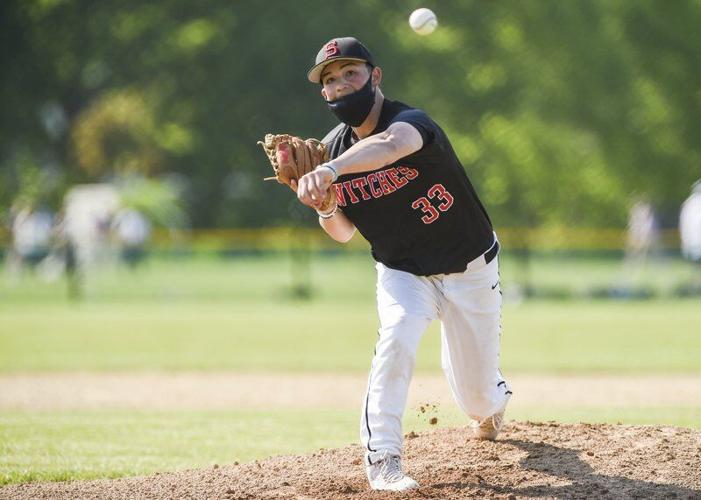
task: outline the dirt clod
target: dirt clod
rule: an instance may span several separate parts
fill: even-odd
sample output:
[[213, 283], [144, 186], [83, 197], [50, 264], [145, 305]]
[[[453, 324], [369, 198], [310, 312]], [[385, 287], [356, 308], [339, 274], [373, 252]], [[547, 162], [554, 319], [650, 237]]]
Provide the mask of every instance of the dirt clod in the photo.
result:
[[[696, 465], [701, 431], [660, 426], [661, 432], [650, 432], [650, 427], [591, 424], [546, 424], [510, 422], [496, 441], [472, 441], [466, 447], [463, 427], [436, 429], [406, 441], [403, 463], [406, 471], [423, 486], [402, 496], [409, 499], [428, 498], [454, 499], [463, 498], [701, 498], [701, 471]], [[0, 487], [0, 499], [16, 499], [185, 498], [271, 499], [276, 498], [303, 498], [328, 499], [346, 497], [356, 500], [383, 500], [397, 497], [370, 491], [360, 457], [364, 451], [358, 444], [334, 450], [324, 450], [305, 456], [279, 456], [260, 461], [154, 475], [110, 480], [31, 483]], [[662, 438], [674, 449], [673, 454], [661, 447]]]

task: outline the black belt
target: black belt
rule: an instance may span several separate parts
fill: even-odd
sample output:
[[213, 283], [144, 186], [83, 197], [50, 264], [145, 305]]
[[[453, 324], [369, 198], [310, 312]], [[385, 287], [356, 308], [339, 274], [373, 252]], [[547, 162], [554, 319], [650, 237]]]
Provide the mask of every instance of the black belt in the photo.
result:
[[499, 251], [500, 247], [498, 241], [495, 241], [494, 245], [486, 252], [485, 251], [484, 256], [486, 264], [489, 264], [497, 255]]

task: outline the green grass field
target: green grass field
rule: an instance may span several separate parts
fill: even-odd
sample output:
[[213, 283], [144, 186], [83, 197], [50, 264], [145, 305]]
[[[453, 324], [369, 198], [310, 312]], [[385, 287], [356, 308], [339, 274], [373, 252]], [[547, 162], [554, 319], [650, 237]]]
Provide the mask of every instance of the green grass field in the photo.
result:
[[[0, 371], [105, 370], [163, 370], [303, 371], [332, 370], [363, 371], [367, 369], [376, 337], [377, 319], [372, 302], [332, 303], [323, 301], [294, 304], [268, 301], [245, 304], [208, 303], [148, 304], [136, 303], [86, 304], [75, 307], [60, 305], [16, 305], [0, 307]], [[700, 370], [701, 335], [695, 325], [701, 325], [699, 301], [686, 300], [636, 303], [588, 302], [543, 302], [505, 306], [503, 314], [503, 366], [506, 371], [559, 372], [695, 372]], [[417, 363], [418, 370], [438, 370], [440, 366], [438, 324], [434, 323], [424, 338]]]
[[[85, 281], [86, 301], [90, 303], [109, 302], [139, 302], [175, 304], [183, 302], [220, 302], [232, 303], [289, 300], [293, 276], [308, 275], [316, 301], [343, 302], [352, 301], [373, 302], [375, 272], [373, 259], [366, 254], [311, 255], [306, 264], [304, 259], [293, 260], [287, 252], [276, 256], [258, 257], [221, 258], [205, 255], [189, 257], [152, 258], [136, 273], [114, 266], [89, 273]], [[518, 260], [508, 253], [499, 257], [503, 288], [508, 292], [527, 277], [536, 289], [551, 289], [567, 292], [576, 297], [592, 290], [620, 287], [625, 284], [653, 289], [662, 296], [691, 279], [692, 267], [678, 257], [652, 260], [644, 267], [627, 267], [616, 257], [591, 255], [587, 257], [537, 254], [531, 260], [528, 268], [524, 269]], [[35, 276], [28, 274], [17, 280], [0, 275], [0, 305], [50, 303], [66, 303], [66, 284], [61, 280], [49, 283]]]
[[[309, 302], [290, 297], [290, 260], [285, 258], [157, 260], [136, 274], [113, 268], [86, 279], [86, 299], [81, 303], [68, 303], [63, 282], [47, 284], [31, 276], [12, 286], [5, 279], [0, 290], [0, 371], [103, 370], [366, 370], [376, 337], [377, 319], [374, 301], [374, 270], [369, 257], [315, 258], [311, 265], [312, 285], [317, 295]], [[696, 353], [701, 352], [701, 301], [693, 299], [666, 299], [649, 301], [532, 301], [521, 304], [506, 301], [503, 316], [503, 363], [505, 370], [545, 372], [620, 371], [700, 372], [701, 366]], [[557, 259], [539, 274], [552, 284], [555, 276], [569, 280], [574, 272], [596, 283], [611, 261], [573, 261], [567, 266]], [[427, 333], [417, 361], [419, 370], [439, 369], [437, 323]], [[510, 261], [501, 275], [508, 295]]]
[[[155, 260], [137, 274], [114, 268], [91, 276], [86, 281], [86, 299], [79, 304], [66, 301], [64, 283], [46, 283], [35, 277], [24, 277], [18, 282], [0, 281], [0, 374], [67, 371], [268, 371], [287, 372], [330, 371], [365, 372], [369, 365], [377, 328], [374, 300], [374, 268], [368, 257], [314, 259], [311, 266], [314, 300], [295, 300], [290, 293], [290, 260], [282, 258]], [[298, 453], [357, 441], [357, 413], [330, 409], [245, 411], [223, 411], [30, 411], [0, 410], [0, 482], [111, 477], [250, 460], [280, 453]], [[701, 373], [701, 301], [667, 299], [646, 301], [547, 301], [507, 302], [503, 311], [502, 366], [507, 373], [619, 373], [636, 374]], [[701, 402], [682, 407], [572, 407], [522, 408], [508, 416], [514, 419], [622, 422], [644, 424], [663, 423], [701, 428]], [[559, 286], [571, 281], [597, 287], [609, 281], [618, 267], [610, 261], [563, 261], [537, 262], [542, 283]], [[434, 323], [424, 339], [417, 363], [418, 371], [440, 370], [438, 325]], [[684, 277], [683, 264], [674, 261], [660, 286], [670, 287]], [[420, 431], [430, 427], [424, 418], [407, 411], [405, 429]], [[459, 425], [463, 420], [456, 410], [443, 408], [438, 425]], [[506, 259], [502, 271], [504, 287], [508, 290], [512, 263]], [[643, 278], [648, 281], [656, 270], [651, 268]]]

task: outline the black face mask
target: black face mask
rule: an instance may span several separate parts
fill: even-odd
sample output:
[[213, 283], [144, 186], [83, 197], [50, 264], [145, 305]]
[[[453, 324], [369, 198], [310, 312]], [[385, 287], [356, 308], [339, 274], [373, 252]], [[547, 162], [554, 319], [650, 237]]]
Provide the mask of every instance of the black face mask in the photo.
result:
[[365, 121], [371, 110], [375, 100], [375, 90], [372, 86], [372, 75], [370, 75], [367, 82], [362, 88], [355, 92], [344, 96], [332, 101], [326, 101], [328, 107], [337, 117], [342, 122], [352, 127], [358, 127]]

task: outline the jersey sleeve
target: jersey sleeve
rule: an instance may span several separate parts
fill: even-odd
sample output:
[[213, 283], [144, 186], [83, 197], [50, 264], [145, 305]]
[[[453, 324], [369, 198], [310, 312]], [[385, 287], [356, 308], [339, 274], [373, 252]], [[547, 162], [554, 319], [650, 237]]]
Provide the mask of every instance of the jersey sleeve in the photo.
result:
[[328, 147], [332, 146], [334, 142], [339, 138], [343, 131], [346, 126], [342, 123], [341, 123], [328, 132], [324, 138], [320, 141]]
[[409, 124], [416, 128], [422, 137], [424, 147], [432, 143], [435, 138], [437, 126], [425, 112], [418, 109], [409, 109], [399, 112], [391, 121], [391, 123], [404, 122]]

